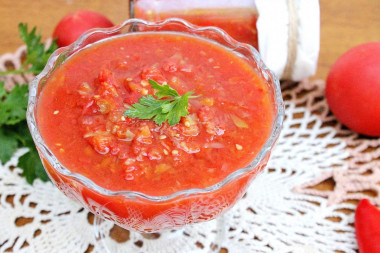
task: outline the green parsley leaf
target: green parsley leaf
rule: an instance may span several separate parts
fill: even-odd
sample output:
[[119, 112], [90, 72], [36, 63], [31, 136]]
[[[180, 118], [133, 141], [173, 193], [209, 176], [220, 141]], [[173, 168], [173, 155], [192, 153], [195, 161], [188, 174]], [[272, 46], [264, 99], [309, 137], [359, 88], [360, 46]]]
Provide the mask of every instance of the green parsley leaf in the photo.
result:
[[9, 160], [16, 150], [22, 147], [28, 147], [30, 151], [20, 157], [18, 165], [23, 171], [23, 175], [31, 185], [35, 179], [39, 178], [43, 181], [47, 181], [48, 177], [44, 169], [35, 146], [27, 125], [26, 118], [26, 113], [28, 97], [28, 85], [17, 85], [9, 92], [5, 90], [3, 82], [0, 82], [0, 161], [4, 164]]
[[21, 23], [18, 25], [19, 33], [20, 37], [25, 43], [27, 47], [26, 52], [26, 58], [23, 64], [20, 69], [6, 71], [0, 72], [0, 76], [2, 75], [15, 74], [20, 74], [29, 73], [38, 74], [42, 71], [46, 64], [50, 56], [58, 47], [56, 43], [56, 39], [52, 41], [51, 45], [45, 50], [45, 45], [41, 41], [41, 35], [36, 32], [38, 28], [33, 27], [29, 33], [28, 29], [28, 25], [25, 23]]
[[7, 94], [7, 91], [6, 91], [4, 82], [0, 82], [0, 101], [4, 100]]
[[156, 98], [151, 95], [148, 95], [140, 98], [138, 103], [133, 104], [124, 114], [125, 116], [133, 118], [146, 119], [152, 119], [155, 123], [160, 125], [166, 121], [168, 121], [169, 125], [173, 125], [178, 124], [182, 117], [188, 116], [188, 101], [190, 98], [194, 98], [197, 96], [190, 96], [195, 92], [188, 92], [181, 96], [180, 96], [178, 92], [166, 84], [162, 85], [158, 84], [156, 81], [149, 79], [149, 83], [150, 83], [153, 89], [158, 90], [155, 94]]
[[6, 163], [11, 157], [17, 149], [18, 147], [18, 143], [17, 139], [14, 138], [14, 136], [13, 132], [9, 128], [1, 127], [0, 130], [0, 160], [2, 163]]
[[[130, 107], [130, 109], [126, 111], [124, 115], [130, 117], [134, 118], [147, 119], [151, 119], [160, 114], [162, 110], [162, 106], [169, 102], [170, 101], [162, 100], [158, 100], [153, 97], [154, 96], [149, 95], [148, 96], [140, 98], [138, 103], [133, 104], [131, 109]], [[158, 118], [156, 123], [159, 124], [163, 123], [166, 119], [160, 119]]]
[[188, 115], [188, 101], [190, 97], [190, 95], [194, 93], [192, 92], [187, 92], [182, 96], [171, 103], [172, 105], [171, 109], [169, 110], [164, 110], [167, 111], [167, 116], [169, 125], [174, 125], [178, 123], [181, 119], [181, 117], [184, 117]]
[[26, 122], [26, 112], [28, 88], [28, 85], [15, 86], [13, 90], [9, 92], [5, 91], [3, 82], [0, 82], [0, 142], [0, 159], [2, 163], [6, 163], [18, 148], [24, 147], [28, 147], [29, 151], [19, 158], [18, 166], [23, 170], [23, 176], [25, 176], [28, 183], [32, 184], [35, 179], [39, 178], [43, 181], [47, 181], [48, 177], [43, 167]]
[[3, 81], [0, 84], [0, 126], [5, 124], [8, 125], [13, 125], [18, 123], [26, 119], [26, 112], [28, 100], [28, 85], [16, 85], [9, 93], [5, 90]]
[[29, 146], [28, 145], [29, 151], [30, 152], [28, 152], [19, 158], [18, 167], [19, 167], [24, 170], [23, 171], [22, 175], [24, 176], [29, 184], [32, 184], [35, 179], [38, 178], [45, 182], [49, 180], [49, 178], [46, 173], [42, 164], [37, 150], [34, 144]]
[[180, 96], [177, 91], [173, 89], [168, 85], [167, 84], [161, 85], [156, 82], [156, 81], [149, 79], [149, 83], [150, 83], [153, 89], [157, 90], [157, 93], [156, 91], [155, 96], [159, 99], [163, 98], [164, 97], [176, 97]]
[[17, 139], [19, 142], [21, 147], [25, 147], [34, 146], [34, 142], [29, 130], [26, 120], [25, 120], [13, 126], [11, 126], [14, 133], [13, 135], [15, 139]]
[[34, 73], [38, 73], [42, 71], [46, 64], [49, 57], [58, 47], [54, 39], [52, 43], [49, 48], [45, 50], [45, 45], [41, 41], [41, 35], [36, 33], [36, 27], [33, 27], [29, 33], [28, 30], [28, 25], [25, 23], [19, 23], [19, 33], [21, 38], [25, 43], [27, 47], [27, 54], [26, 59], [23, 66], [31, 65], [30, 70]]

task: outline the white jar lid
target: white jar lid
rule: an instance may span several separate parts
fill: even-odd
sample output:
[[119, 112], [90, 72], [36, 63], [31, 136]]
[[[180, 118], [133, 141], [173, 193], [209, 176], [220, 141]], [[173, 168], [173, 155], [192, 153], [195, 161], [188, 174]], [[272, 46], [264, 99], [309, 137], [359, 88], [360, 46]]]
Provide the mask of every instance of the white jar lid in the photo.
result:
[[274, 71], [279, 78], [296, 81], [300, 81], [314, 75], [316, 71], [320, 44], [320, 19], [319, 4], [318, 0], [256, 0], [256, 6], [258, 10], [259, 16], [257, 23], [259, 50], [263, 60], [270, 69]]

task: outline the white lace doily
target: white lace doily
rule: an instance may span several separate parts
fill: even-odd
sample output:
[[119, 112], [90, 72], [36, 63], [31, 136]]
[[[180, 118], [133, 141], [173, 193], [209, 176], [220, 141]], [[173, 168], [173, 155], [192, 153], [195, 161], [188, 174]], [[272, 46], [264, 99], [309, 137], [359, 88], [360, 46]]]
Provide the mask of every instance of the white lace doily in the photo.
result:
[[[286, 107], [286, 116], [283, 130], [267, 167], [263, 173], [255, 179], [244, 198], [221, 219], [188, 227], [183, 230], [161, 234], [154, 234], [150, 237], [135, 233], [129, 233], [123, 236], [123, 245], [134, 247], [134, 252], [208, 252], [217, 238], [223, 238], [222, 252], [303, 252], [307, 253], [339, 251], [349, 253], [356, 252], [357, 246], [353, 226], [355, 205], [346, 201], [361, 198], [369, 193], [380, 191], [380, 166], [379, 155], [380, 139], [369, 139], [363, 138], [342, 127], [329, 112], [324, 97], [324, 82], [304, 82], [297, 84], [283, 84], [283, 95]], [[43, 183], [37, 179], [32, 187], [20, 176], [21, 170], [16, 167], [18, 157], [26, 150], [21, 149], [17, 152], [8, 163], [0, 165], [0, 253], [12, 248], [14, 252], [60, 252], [64, 253], [85, 252], [103, 252], [95, 241], [93, 225], [88, 221], [88, 212], [65, 196], [50, 183]], [[103, 222], [101, 226], [105, 239], [115, 251], [118, 244], [113, 238], [112, 222]], [[14, 66], [19, 66], [21, 48], [15, 55], [7, 54], [0, 58], [0, 70], [5, 68], [5, 62], [13, 62]], [[333, 181], [333, 189], [319, 188], [320, 183], [327, 180]], [[373, 203], [380, 205], [380, 195], [372, 194]], [[214, 230], [220, 222], [224, 222], [224, 229]], [[9, 86], [16, 79], [8, 78]], [[31, 77], [22, 77], [27, 80]]]

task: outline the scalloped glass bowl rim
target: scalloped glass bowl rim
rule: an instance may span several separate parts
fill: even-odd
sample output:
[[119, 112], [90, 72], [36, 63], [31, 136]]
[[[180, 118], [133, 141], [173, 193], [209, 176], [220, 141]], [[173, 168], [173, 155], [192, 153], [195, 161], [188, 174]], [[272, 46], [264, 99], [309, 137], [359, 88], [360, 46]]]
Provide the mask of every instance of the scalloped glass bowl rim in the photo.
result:
[[[27, 113], [27, 121], [34, 140], [36, 145], [45, 158], [53, 168], [53, 169], [90, 189], [107, 196], [123, 196], [129, 198], [139, 198], [156, 202], [168, 201], [182, 196], [187, 197], [192, 195], [213, 192], [220, 189], [228, 183], [237, 179], [256, 168], [268, 153], [276, 141], [280, 133], [284, 116], [284, 108], [279, 81], [272, 71], [266, 67], [256, 49], [247, 44], [238, 42], [232, 38], [223, 30], [216, 27], [200, 27], [193, 25], [186, 21], [176, 18], [171, 18], [161, 22], [155, 23], [146, 21], [139, 19], [129, 19], [118, 25], [110, 28], [98, 28], [92, 29], [83, 34], [76, 42], [68, 46], [57, 49], [51, 56], [42, 72], [32, 80], [30, 86], [29, 99]], [[39, 133], [34, 113], [36, 104], [38, 86], [42, 79], [46, 77], [53, 70], [58, 58], [62, 53], [69, 52], [74, 52], [79, 49], [84, 48], [82, 44], [87, 38], [96, 33], [112, 34], [119, 31], [123, 28], [132, 25], [140, 24], [155, 27], [165, 25], [172, 22], [184, 26], [191, 31], [210, 31], [215, 32], [223, 38], [227, 42], [235, 48], [244, 47], [249, 49], [260, 68], [271, 75], [274, 85], [274, 100], [277, 106], [276, 117], [273, 122], [270, 136], [260, 151], [248, 166], [239, 169], [231, 173], [221, 181], [213, 185], [206, 188], [193, 188], [178, 191], [169, 195], [159, 196], [152, 196], [141, 192], [133, 191], [114, 191], [106, 189], [98, 185], [88, 178], [78, 173], [72, 172], [60, 163], [45, 143]]]

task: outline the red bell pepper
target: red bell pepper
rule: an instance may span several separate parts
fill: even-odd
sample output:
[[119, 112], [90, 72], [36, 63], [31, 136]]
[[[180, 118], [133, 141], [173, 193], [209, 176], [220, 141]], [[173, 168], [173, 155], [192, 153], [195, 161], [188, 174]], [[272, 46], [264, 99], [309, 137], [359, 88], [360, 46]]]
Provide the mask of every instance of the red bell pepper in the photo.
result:
[[355, 223], [356, 235], [360, 253], [380, 253], [380, 210], [373, 205], [366, 199], [362, 199], [359, 203], [355, 215]]

